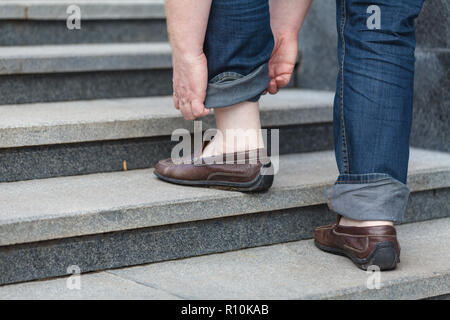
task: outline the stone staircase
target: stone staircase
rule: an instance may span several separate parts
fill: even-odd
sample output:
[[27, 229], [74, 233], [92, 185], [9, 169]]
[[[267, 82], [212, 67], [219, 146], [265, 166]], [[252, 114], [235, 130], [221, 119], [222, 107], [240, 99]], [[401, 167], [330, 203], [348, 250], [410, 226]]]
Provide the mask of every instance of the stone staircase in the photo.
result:
[[[337, 174], [332, 147], [332, 112], [333, 92], [290, 88], [275, 96], [264, 96], [261, 102], [261, 115], [264, 128], [280, 128], [280, 170], [270, 191], [263, 194], [245, 194], [220, 190], [175, 186], [157, 180], [151, 169], [158, 160], [169, 156], [174, 143], [169, 137], [176, 128], [192, 128], [192, 122], [183, 120], [171, 103], [171, 52], [166, 39], [163, 0], [95, 1], [78, 0], [82, 15], [81, 30], [67, 30], [66, 25], [66, 8], [75, 1], [26, 0], [4, 0], [0, 5], [0, 209], [0, 298], [27, 296], [28, 284], [11, 285], [7, 284], [67, 275], [69, 266], [77, 265], [83, 273], [203, 255], [202, 262], [216, 264], [216, 253], [295, 241], [292, 247], [309, 248], [313, 227], [333, 221], [335, 216], [326, 209], [325, 190], [331, 186]], [[402, 226], [406, 240], [425, 220], [450, 217], [450, 153], [413, 148], [411, 153], [409, 185], [412, 192], [406, 217], [407, 226]], [[406, 292], [400, 297], [423, 298], [450, 293], [448, 263], [437, 269], [442, 276], [436, 280], [434, 271], [408, 265], [408, 288], [421, 293], [416, 295]], [[342, 297], [338, 291], [321, 296], [311, 289], [305, 291], [310, 293], [300, 296], [280, 294], [280, 298]], [[394, 297], [391, 293], [405, 284], [393, 281], [392, 290], [379, 291], [377, 297]], [[104, 281], [112, 281], [106, 287], [113, 286], [116, 280], [112, 272], [96, 274]], [[152, 273], [158, 274], [157, 268], [166, 268], [168, 261], [147, 266]], [[233, 262], [238, 251], [222, 255], [225, 264]], [[158, 297], [199, 297], [191, 294], [167, 295], [162, 291]], [[203, 129], [213, 126], [212, 115], [203, 120]], [[443, 237], [450, 232], [447, 221], [439, 229]], [[345, 271], [350, 261], [335, 260]], [[435, 283], [444, 280], [448, 283], [436, 289]], [[408, 262], [408, 250], [402, 253]], [[275, 245], [273, 251], [286, 245]], [[144, 288], [141, 295], [148, 297]]]

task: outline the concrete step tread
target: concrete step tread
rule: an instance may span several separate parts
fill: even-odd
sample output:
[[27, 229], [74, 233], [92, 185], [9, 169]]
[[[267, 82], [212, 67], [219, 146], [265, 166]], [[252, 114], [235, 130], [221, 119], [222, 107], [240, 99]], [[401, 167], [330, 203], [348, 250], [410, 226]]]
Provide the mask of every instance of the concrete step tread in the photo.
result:
[[[248, 214], [297, 207], [304, 207], [326, 203], [325, 191], [332, 185], [338, 173], [332, 151], [282, 155], [279, 160], [279, 169], [273, 187], [265, 194], [247, 194], [229, 191], [172, 185], [158, 180], [150, 169], [26, 181], [0, 184], [0, 245], [7, 245], [132, 229]], [[412, 192], [450, 187], [450, 154], [412, 148], [411, 155], [408, 185]], [[272, 161], [276, 164], [278, 160], [274, 157]]]
[[80, 7], [83, 20], [106, 19], [165, 19], [164, 0], [129, 0], [125, 1], [121, 0], [46, 0], [2, 0], [0, 4], [0, 19], [28, 20], [66, 20], [68, 16], [67, 9], [70, 5], [76, 4]]
[[73, 44], [51, 45], [27, 46], [14, 46], [0, 47], [0, 75], [43, 73], [76, 72], [99, 71], [122, 70], [161, 69], [171, 68], [171, 51], [169, 43], [163, 42], [152, 42], [148, 43], [123, 43], [101, 44]]
[[[2, 138], [0, 142], [0, 148], [106, 140], [169, 135], [177, 128], [187, 128], [192, 129], [193, 122], [183, 120], [179, 111], [174, 108], [172, 96], [159, 97], [136, 98], [44, 103], [0, 106], [0, 134]], [[277, 126], [322, 123], [332, 121], [332, 115], [333, 93], [326, 91], [304, 90], [298, 89], [285, 89], [275, 96], [267, 95], [261, 99], [261, 118], [264, 126]], [[213, 126], [213, 115], [203, 119], [205, 128]]]
[[[6, 299], [421, 299], [450, 293], [450, 218], [446, 218], [417, 223], [402, 225], [397, 228], [402, 248], [401, 262], [396, 270], [377, 274], [368, 273], [358, 269], [346, 258], [325, 253], [315, 248], [312, 240], [306, 240], [184, 259], [150, 264], [81, 275], [81, 290], [67, 290], [67, 278], [63, 278], [10, 285], [0, 287], [0, 296]], [[375, 287], [374, 279], [379, 279], [379, 286]]]

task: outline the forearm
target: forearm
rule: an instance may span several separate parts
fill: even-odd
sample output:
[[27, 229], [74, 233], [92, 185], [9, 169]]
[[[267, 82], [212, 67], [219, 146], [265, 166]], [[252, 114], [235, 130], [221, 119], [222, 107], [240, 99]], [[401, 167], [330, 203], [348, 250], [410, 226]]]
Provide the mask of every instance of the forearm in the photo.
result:
[[165, 2], [168, 28], [169, 38], [174, 54], [182, 54], [188, 56], [197, 56], [203, 53], [203, 45], [207, 27], [209, 14], [212, 0], [166, 0]]
[[270, 0], [271, 27], [275, 37], [290, 37], [294, 36], [296, 37], [304, 21], [313, 0]]

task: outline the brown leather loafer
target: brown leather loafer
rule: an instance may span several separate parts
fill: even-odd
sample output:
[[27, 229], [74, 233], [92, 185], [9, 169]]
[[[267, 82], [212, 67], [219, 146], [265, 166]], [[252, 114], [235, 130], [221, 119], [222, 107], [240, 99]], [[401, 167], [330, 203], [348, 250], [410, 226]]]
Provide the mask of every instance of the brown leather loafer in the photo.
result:
[[316, 228], [314, 232], [315, 244], [321, 250], [331, 253], [345, 256], [349, 258], [360, 268], [364, 270], [373, 265], [378, 267], [382, 270], [386, 270], [395, 269], [400, 260], [400, 247], [396, 235], [395, 227], [389, 226], [355, 227], [343, 226], [339, 225], [340, 216], [338, 219], [338, 223]]
[[159, 178], [168, 182], [184, 185], [210, 187], [246, 192], [259, 192], [268, 190], [271, 186], [273, 182], [273, 175], [270, 161], [268, 157], [259, 156], [266, 153], [255, 150], [252, 152], [248, 152], [229, 154], [225, 154], [218, 157], [200, 158], [192, 156], [188, 161], [184, 160], [182, 163], [174, 163], [171, 158], [159, 161], [155, 167], [154, 174]]

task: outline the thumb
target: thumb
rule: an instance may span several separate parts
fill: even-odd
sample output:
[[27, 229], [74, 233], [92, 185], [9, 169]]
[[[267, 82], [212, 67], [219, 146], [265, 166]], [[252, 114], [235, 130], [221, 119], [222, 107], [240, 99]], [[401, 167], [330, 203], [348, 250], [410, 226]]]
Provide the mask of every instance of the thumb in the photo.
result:
[[290, 73], [288, 74], [284, 74], [277, 77], [276, 78], [275, 80], [278, 88], [281, 88], [287, 86], [289, 84], [291, 77], [292, 74]]
[[194, 99], [191, 104], [191, 106], [192, 112], [195, 117], [201, 117], [209, 113], [209, 109], [206, 113], [206, 110], [204, 104], [200, 100], [196, 99]]

